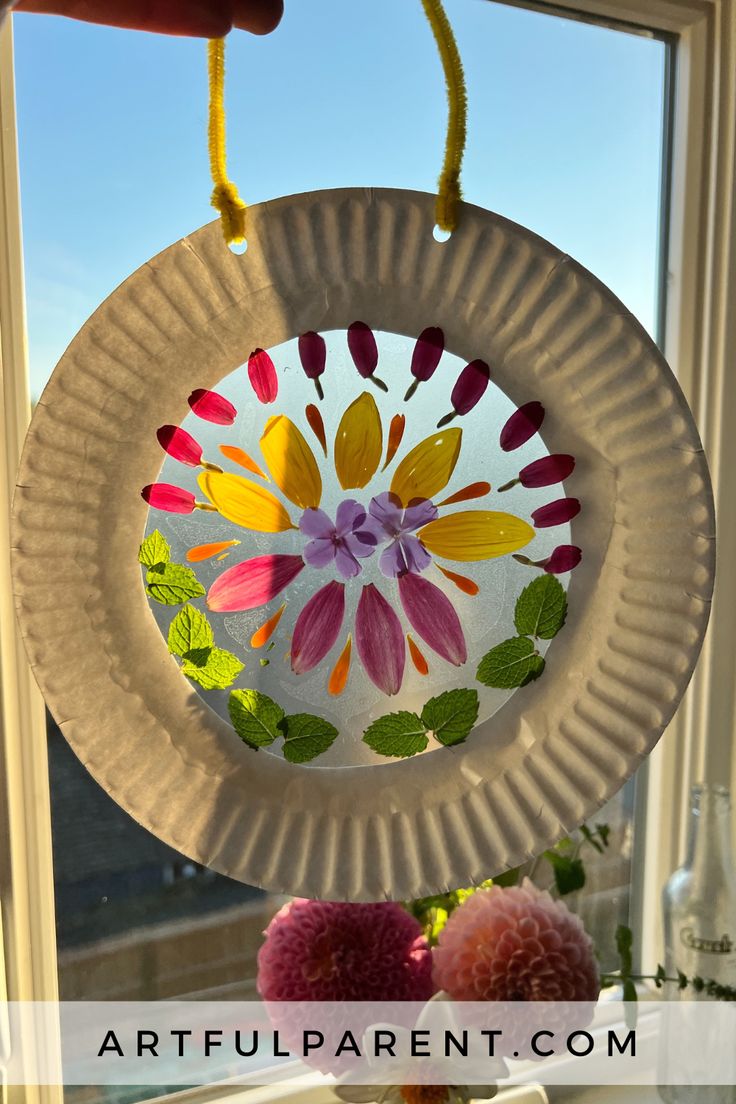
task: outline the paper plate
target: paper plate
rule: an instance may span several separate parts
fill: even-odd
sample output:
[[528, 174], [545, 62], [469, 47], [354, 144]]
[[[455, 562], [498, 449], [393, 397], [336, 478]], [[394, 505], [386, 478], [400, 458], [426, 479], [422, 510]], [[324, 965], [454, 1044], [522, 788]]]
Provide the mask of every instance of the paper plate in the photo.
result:
[[[51, 711], [76, 752], [101, 785], [145, 827], [198, 862], [270, 891], [353, 900], [415, 897], [480, 881], [541, 851], [590, 815], [618, 789], [656, 742], [684, 693], [705, 632], [714, 573], [714, 515], [707, 465], [687, 404], [659, 351], [623, 305], [591, 275], [548, 243], [500, 216], [465, 205], [459, 230], [444, 244], [432, 237], [434, 197], [403, 191], [341, 190], [295, 196], [250, 208], [248, 252], [233, 256], [214, 222], [167, 249], [126, 281], [85, 325], [61, 360], [37, 408], [25, 447], [14, 506], [14, 565], [18, 612], [31, 663]], [[406, 403], [412, 367], [426, 378]], [[427, 328], [445, 348], [434, 363]]]

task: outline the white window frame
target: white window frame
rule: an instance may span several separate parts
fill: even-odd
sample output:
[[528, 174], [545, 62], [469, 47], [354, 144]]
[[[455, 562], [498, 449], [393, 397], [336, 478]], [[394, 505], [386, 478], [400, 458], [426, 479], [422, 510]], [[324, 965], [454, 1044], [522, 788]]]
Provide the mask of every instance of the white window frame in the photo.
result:
[[[736, 431], [728, 425], [736, 420], [736, 7], [734, 0], [557, 0], [554, 4], [525, 0], [490, 0], [619, 27], [676, 36], [677, 57], [671, 130], [672, 176], [669, 196], [667, 302], [663, 348], [690, 402], [705, 445], [713, 477], [721, 549], [736, 551], [736, 514], [727, 475], [736, 471]], [[0, 29], [0, 385], [3, 401], [0, 424], [0, 990], [13, 1000], [55, 1000], [58, 994], [46, 731], [43, 704], [28, 665], [12, 609], [9, 557], [9, 512], [18, 461], [29, 412], [12, 53], [11, 20]], [[637, 799], [642, 814], [634, 865], [634, 908], [640, 930], [639, 959], [649, 967], [661, 958], [660, 889], [681, 856], [691, 783], [701, 778], [729, 781], [736, 792], [736, 581], [726, 552], [721, 554], [726, 569], [719, 573], [709, 632], [698, 668], [678, 714], [645, 768]], [[14, 1104], [63, 1104], [63, 1091], [53, 1088], [2, 1089], [3, 1024], [0, 1017], [0, 1091]], [[44, 1048], [58, 1047], [58, 1039], [42, 1040]]]

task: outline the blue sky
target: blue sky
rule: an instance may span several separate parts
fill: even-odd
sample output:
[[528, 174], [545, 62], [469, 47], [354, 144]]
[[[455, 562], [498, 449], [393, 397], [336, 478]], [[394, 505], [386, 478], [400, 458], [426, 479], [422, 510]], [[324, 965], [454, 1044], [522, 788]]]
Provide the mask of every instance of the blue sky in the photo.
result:
[[[37, 396], [69, 341], [103, 298], [150, 256], [213, 217], [206, 151], [206, 66], [204, 42], [143, 35], [48, 17], [15, 15], [14, 22], [32, 394]], [[445, 0], [467, 71], [470, 115], [464, 186], [466, 198], [531, 227], [595, 271], [651, 331], [654, 316], [664, 54], [661, 42], [480, 0]], [[237, 32], [228, 40], [229, 165], [244, 197], [249, 203], [308, 189], [370, 185], [434, 190], [442, 153], [446, 111], [443, 81], [432, 39], [418, 0], [286, 0], [286, 15], [278, 32], [262, 40]]]

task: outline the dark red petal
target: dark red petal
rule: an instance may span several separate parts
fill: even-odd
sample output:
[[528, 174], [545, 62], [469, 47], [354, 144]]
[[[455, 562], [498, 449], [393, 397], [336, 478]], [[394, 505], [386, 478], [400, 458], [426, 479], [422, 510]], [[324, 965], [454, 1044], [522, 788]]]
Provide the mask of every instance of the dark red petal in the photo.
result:
[[265, 350], [258, 348], [251, 353], [248, 362], [248, 376], [254, 391], [260, 402], [266, 404], [274, 401], [278, 392], [278, 380], [276, 370], [272, 359]]
[[291, 667], [295, 674], [303, 674], [311, 670], [326, 656], [337, 640], [343, 621], [345, 609], [345, 584], [333, 580], [314, 594], [304, 607], [298, 617], [294, 629], [291, 650]]
[[403, 677], [405, 661], [405, 644], [402, 626], [396, 613], [374, 584], [364, 586], [357, 608], [355, 624], [355, 641], [358, 654], [369, 678], [387, 695], [394, 695], [399, 691]]
[[175, 459], [191, 467], [196, 467], [200, 465], [202, 460], [202, 448], [198, 443], [187, 431], [172, 425], [164, 425], [157, 430], [157, 438], [164, 451]]
[[347, 339], [350, 352], [356, 367], [362, 377], [367, 378], [373, 375], [378, 363], [378, 347], [373, 333], [368, 325], [361, 321], [355, 321], [348, 328]]
[[156, 483], [143, 488], [141, 495], [150, 507], [174, 513], [189, 514], [195, 509], [195, 496], [188, 491], [167, 483]]
[[571, 474], [575, 466], [575, 459], [571, 455], [563, 454], [555, 454], [540, 459], [529, 464], [519, 472], [519, 480], [524, 487], [533, 488], [548, 486], [563, 481]]
[[533, 401], [523, 405], [512, 414], [501, 431], [500, 438], [500, 446], [503, 451], [508, 452], [519, 448], [538, 432], [544, 420], [545, 410], [541, 403]]
[[443, 591], [421, 575], [407, 572], [398, 579], [400, 597], [406, 616], [415, 630], [434, 651], [449, 662], [457, 666], [463, 664], [468, 657], [463, 631], [457, 614], [452, 604]]
[[544, 568], [545, 572], [552, 574], [558, 574], [567, 572], [573, 570], [580, 562], [582, 558], [582, 552], [579, 547], [566, 545], [556, 547], [545, 563]]
[[203, 389], [196, 389], [189, 397], [188, 402], [190, 407], [195, 414], [203, 419], [216, 424], [231, 425], [234, 421], [238, 411], [231, 402], [216, 392]]
[[324, 373], [326, 361], [326, 344], [324, 338], [313, 330], [300, 335], [298, 342], [298, 350], [304, 372], [309, 379], [315, 379]]
[[581, 506], [580, 501], [575, 498], [562, 498], [543, 506], [532, 512], [533, 523], [536, 529], [550, 527], [565, 523], [573, 518], [580, 512]]
[[488, 385], [490, 377], [490, 369], [487, 363], [481, 360], [475, 360], [467, 365], [460, 374], [451, 394], [451, 404], [457, 414], [463, 415], [472, 410], [484, 393]]
[[411, 365], [411, 374], [418, 380], [424, 382], [430, 379], [437, 367], [444, 351], [444, 333], [440, 327], [428, 327], [423, 330], [416, 343], [413, 353]]

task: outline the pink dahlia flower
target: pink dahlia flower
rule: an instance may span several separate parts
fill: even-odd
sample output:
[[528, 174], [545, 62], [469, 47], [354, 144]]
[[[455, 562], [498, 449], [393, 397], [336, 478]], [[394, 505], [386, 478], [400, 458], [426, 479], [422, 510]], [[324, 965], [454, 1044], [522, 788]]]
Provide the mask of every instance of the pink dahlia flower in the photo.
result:
[[431, 952], [418, 922], [396, 902], [357, 904], [301, 899], [295, 899], [283, 907], [270, 922], [258, 958], [258, 992], [266, 1001], [427, 1001], [434, 992]]
[[434, 976], [436, 985], [456, 1001], [596, 1001], [601, 984], [592, 941], [578, 917], [571, 913], [564, 903], [537, 888], [526, 878], [521, 886], [503, 888], [496, 886], [478, 891], [453, 913], [440, 935], [434, 954]]

